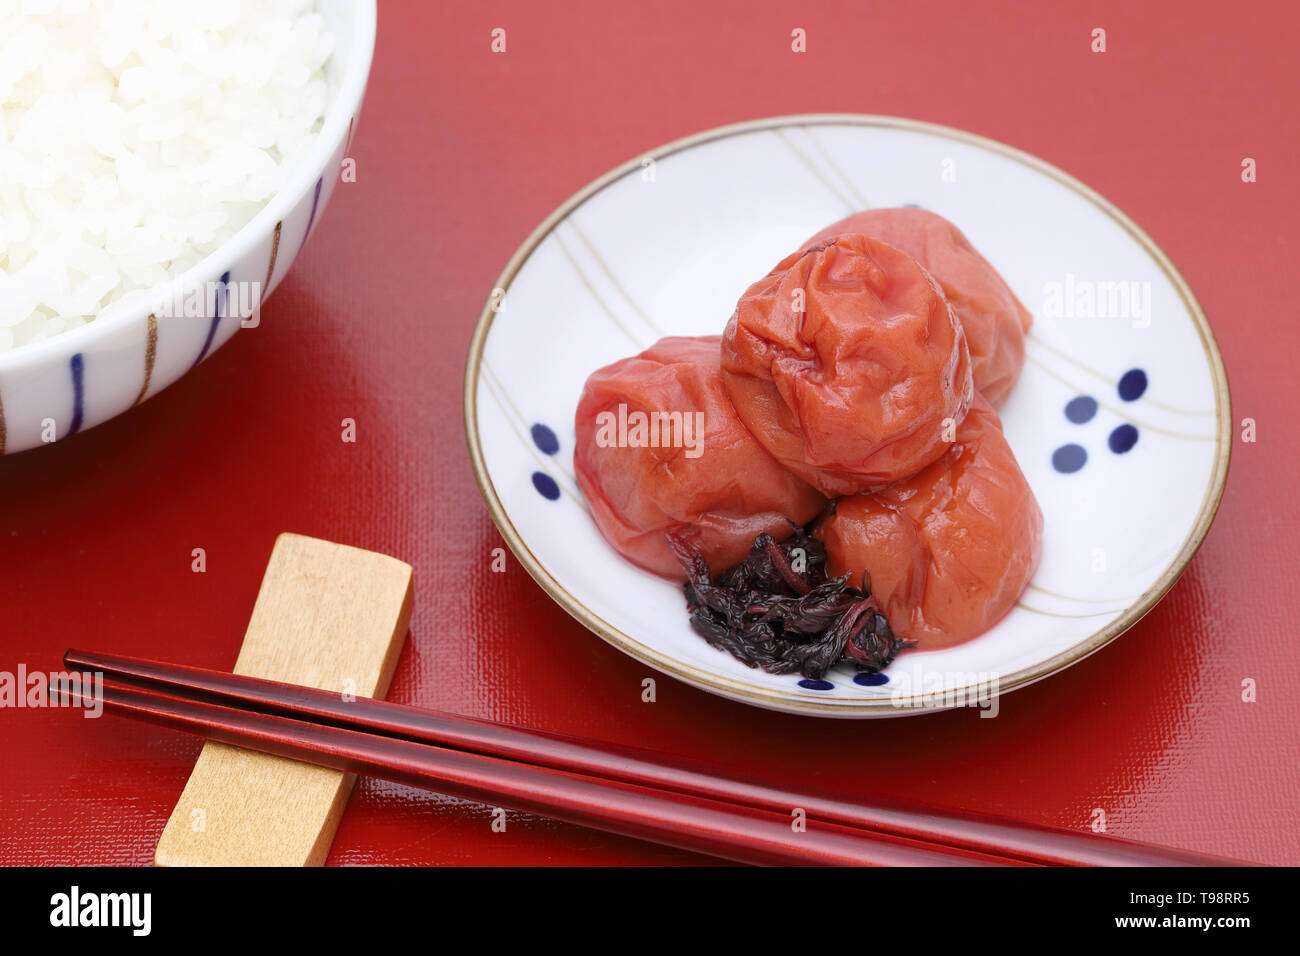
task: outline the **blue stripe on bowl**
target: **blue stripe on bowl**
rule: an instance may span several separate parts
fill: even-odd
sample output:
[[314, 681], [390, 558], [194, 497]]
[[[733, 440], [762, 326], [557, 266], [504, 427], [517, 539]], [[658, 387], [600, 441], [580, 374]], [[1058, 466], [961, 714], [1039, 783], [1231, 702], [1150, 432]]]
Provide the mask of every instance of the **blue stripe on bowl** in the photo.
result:
[[299, 254], [305, 245], [310, 235], [317, 213], [318, 205], [323, 183], [323, 175], [315, 185], [312, 204], [307, 225], [302, 242], [299, 248]]
[[230, 280], [230, 272], [228, 271], [221, 275], [216, 295], [214, 314], [210, 323], [206, 337], [200, 352], [191, 366], [191, 370], [199, 364], [208, 353], [214, 341], [216, 332], [222, 319], [226, 297], [226, 288]]
[[72, 382], [73, 394], [73, 416], [67, 435], [74, 435], [82, 428], [84, 413], [84, 358], [82, 353], [76, 353], [70, 359], [69, 364]]

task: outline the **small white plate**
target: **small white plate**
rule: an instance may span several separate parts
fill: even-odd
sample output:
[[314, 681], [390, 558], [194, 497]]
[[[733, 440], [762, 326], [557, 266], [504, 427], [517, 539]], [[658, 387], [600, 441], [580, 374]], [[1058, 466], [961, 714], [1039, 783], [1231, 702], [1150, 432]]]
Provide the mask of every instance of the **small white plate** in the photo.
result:
[[[1225, 370], [1206, 318], [1181, 276], [1149, 237], [1105, 199], [1067, 174], [1021, 151], [969, 133], [906, 119], [852, 115], [809, 115], [761, 120], [709, 131], [653, 150], [592, 183], [553, 213], [511, 258], [479, 320], [469, 354], [465, 387], [465, 425], [475, 474], [492, 516], [520, 561], [548, 593], [583, 624], [634, 658], [706, 690], [773, 709], [840, 717], [898, 716], [978, 703], [1056, 672], [1107, 644], [1153, 607], [1184, 569], [1207, 532], [1223, 490], [1229, 458], [1231, 418]], [[999, 270], [1035, 317], [1022, 378], [1001, 412], [1006, 434], [1045, 514], [1044, 551], [1039, 571], [1017, 608], [986, 634], [949, 650], [903, 653], [883, 675], [860, 675], [843, 666], [818, 682], [749, 669], [690, 630], [680, 588], [628, 564], [604, 542], [590, 518], [573, 478], [574, 410], [585, 379], [596, 368], [640, 351], [662, 336], [720, 333], [743, 290], [817, 230], [859, 208], [917, 204], [951, 219]]]

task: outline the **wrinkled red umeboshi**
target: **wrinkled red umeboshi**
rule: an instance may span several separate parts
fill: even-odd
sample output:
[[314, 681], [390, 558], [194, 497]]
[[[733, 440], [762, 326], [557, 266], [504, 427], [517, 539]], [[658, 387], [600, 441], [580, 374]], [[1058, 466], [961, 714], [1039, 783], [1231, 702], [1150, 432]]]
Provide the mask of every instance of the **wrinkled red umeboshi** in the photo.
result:
[[1034, 495], [1004, 437], [997, 413], [978, 396], [945, 455], [920, 473], [876, 493], [843, 498], [817, 531], [827, 548], [828, 569], [832, 575], [848, 574], [855, 583], [866, 571], [872, 590], [896, 637], [917, 641], [919, 650], [943, 648], [967, 641], [990, 628], [1014, 606], [1035, 572], [1040, 557], [1043, 516]]
[[667, 337], [638, 355], [597, 370], [587, 380], [576, 411], [575, 476], [601, 534], [625, 558], [650, 571], [679, 581], [683, 572], [664, 535], [673, 531], [701, 549], [715, 575], [745, 558], [758, 534], [767, 533], [781, 541], [816, 515], [826, 502], [814, 489], [778, 464], [741, 423], [723, 386], [719, 366], [719, 336], [695, 338]]
[[803, 246], [808, 249], [840, 235], [859, 234], [879, 239], [914, 257], [938, 282], [964, 332], [970, 354], [973, 380], [976, 389], [996, 408], [1001, 406], [1013, 389], [1024, 363], [1026, 334], [1032, 324], [1032, 317], [992, 265], [979, 253], [956, 226], [943, 217], [923, 209], [904, 207], [865, 210], [824, 228]]
[[741, 421], [779, 462], [828, 496], [871, 491], [922, 470], [948, 450], [944, 435], [963, 419], [972, 397], [970, 358], [962, 331], [936, 281], [911, 256], [879, 240], [850, 234], [789, 256], [743, 294], [721, 340], [723, 380]]

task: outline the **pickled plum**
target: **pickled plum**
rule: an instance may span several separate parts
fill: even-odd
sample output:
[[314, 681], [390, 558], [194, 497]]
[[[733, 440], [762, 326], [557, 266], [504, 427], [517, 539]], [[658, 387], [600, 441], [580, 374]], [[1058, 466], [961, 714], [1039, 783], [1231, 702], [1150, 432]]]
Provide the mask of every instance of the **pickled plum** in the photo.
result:
[[576, 411], [575, 477], [601, 533], [622, 556], [649, 571], [680, 581], [681, 567], [667, 540], [670, 532], [700, 549], [715, 575], [745, 559], [760, 533], [782, 540], [821, 511], [826, 499], [781, 466], [745, 428], [732, 406], [721, 381], [719, 337], [665, 338], [640, 354], [598, 370], [588, 378]]
[[740, 419], [777, 460], [828, 496], [874, 490], [920, 471], [948, 451], [942, 432], [961, 421], [972, 398], [971, 362], [963, 333], [934, 279], [907, 254], [876, 239], [851, 234], [793, 254], [744, 292], [721, 340], [723, 380]]
[[877, 493], [843, 498], [818, 531], [827, 548], [828, 572], [855, 580], [866, 571], [872, 591], [895, 634], [917, 642], [921, 651], [960, 644], [987, 630], [1014, 606], [1037, 568], [1043, 522], [1041, 510], [1003, 435], [1000, 420], [989, 404], [978, 397], [956, 433], [956, 441], [942, 458], [924, 470]]
[[995, 408], [1002, 405], [1016, 383], [1024, 362], [1025, 336], [1032, 323], [1032, 317], [990, 263], [973, 246], [955, 225], [931, 211], [910, 207], [865, 210], [826, 227], [805, 243], [805, 249], [821, 245], [828, 239], [847, 234], [861, 234], [881, 240], [909, 254], [936, 279], [964, 331], [970, 354], [974, 385]]

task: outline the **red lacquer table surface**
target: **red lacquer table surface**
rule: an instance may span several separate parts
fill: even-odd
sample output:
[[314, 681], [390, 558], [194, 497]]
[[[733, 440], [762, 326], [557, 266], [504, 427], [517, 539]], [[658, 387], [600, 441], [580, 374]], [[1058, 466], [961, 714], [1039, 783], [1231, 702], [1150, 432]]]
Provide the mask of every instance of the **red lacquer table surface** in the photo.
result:
[[[684, 754], [770, 781], [874, 799], [920, 800], [1082, 828], [1101, 807], [1116, 834], [1264, 862], [1300, 864], [1297, 649], [1294, 621], [1299, 614], [1294, 373], [1300, 338], [1293, 295], [1300, 143], [1293, 115], [1295, 11], [1206, 3], [1097, 5], [1067, 13], [1036, 3], [783, 4], [595, 3], [576, 13], [547, 13], [534, 5], [382, 2], [377, 60], [353, 151], [359, 181], [340, 187], [308, 249], [268, 306], [259, 330], [242, 333], [174, 387], [123, 417], [55, 446], [0, 460], [0, 670], [52, 670], [67, 645], [231, 667], [275, 536], [287, 529], [395, 554], [416, 566], [417, 604], [391, 699]], [[1236, 419], [1255, 418], [1258, 442], [1235, 441], [1227, 494], [1202, 550], [1167, 599], [1119, 641], [1064, 673], [1007, 697], [994, 721], [967, 711], [884, 722], [838, 722], [752, 710], [661, 678], [655, 704], [640, 701], [647, 670], [572, 622], [515, 563], [494, 575], [489, 552], [502, 544], [475, 489], [460, 422], [463, 363], [476, 316], [505, 261], [539, 220], [585, 183], [625, 159], [702, 128], [770, 115], [834, 111], [895, 114], [962, 127], [1035, 153], [1096, 187], [1145, 227], [1183, 272], [1209, 315], [1227, 364]], [[146, 863], [200, 746], [196, 740], [117, 719], [85, 720], [65, 710], [0, 709], [0, 863]], [[330, 863], [691, 863], [701, 858], [518, 814], [494, 834], [488, 809], [381, 781], [359, 782], [330, 855]], [[340, 442], [341, 419], [357, 420], [358, 443]], [[1258, 183], [1241, 182], [1242, 158], [1258, 160]], [[507, 53], [489, 51], [494, 27], [507, 29]], [[1106, 29], [1108, 52], [1090, 53], [1090, 32]], [[807, 30], [807, 53], [790, 52], [793, 28]], [[1258, 681], [1258, 702], [1241, 701], [1242, 679]], [[190, 571], [195, 547], [206, 549], [207, 573]]]

